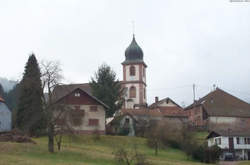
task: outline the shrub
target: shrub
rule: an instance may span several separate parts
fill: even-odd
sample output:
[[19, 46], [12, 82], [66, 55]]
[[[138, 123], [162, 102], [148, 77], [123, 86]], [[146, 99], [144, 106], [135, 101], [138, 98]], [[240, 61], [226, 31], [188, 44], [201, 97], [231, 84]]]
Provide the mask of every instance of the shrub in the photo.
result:
[[209, 147], [205, 144], [201, 146], [198, 146], [194, 147], [192, 154], [192, 158], [198, 160], [202, 162], [209, 163], [217, 163], [215, 162], [219, 161], [219, 157], [221, 154], [221, 149], [217, 146], [216, 145], [211, 147]]
[[196, 146], [193, 148], [192, 157], [193, 159], [198, 160], [202, 162], [204, 162], [205, 152], [204, 147], [202, 146]]
[[130, 151], [129, 151], [126, 149], [122, 147], [118, 148], [113, 154], [114, 154], [114, 158], [117, 164], [120, 165], [133, 165], [131, 164], [138, 165], [150, 165], [150, 164], [147, 160], [145, 155], [138, 152], [137, 149], [136, 144], [133, 149]]
[[206, 145], [205, 150], [205, 158], [204, 162], [207, 163], [215, 163], [220, 160], [219, 159], [219, 158], [222, 152], [222, 150], [216, 145], [215, 145], [211, 147], [207, 147]]

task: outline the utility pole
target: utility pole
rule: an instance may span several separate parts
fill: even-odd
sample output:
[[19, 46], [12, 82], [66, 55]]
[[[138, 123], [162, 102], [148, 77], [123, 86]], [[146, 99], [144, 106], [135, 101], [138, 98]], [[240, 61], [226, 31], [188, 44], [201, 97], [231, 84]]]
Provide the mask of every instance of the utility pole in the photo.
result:
[[193, 100], [195, 103], [195, 84], [193, 84]]

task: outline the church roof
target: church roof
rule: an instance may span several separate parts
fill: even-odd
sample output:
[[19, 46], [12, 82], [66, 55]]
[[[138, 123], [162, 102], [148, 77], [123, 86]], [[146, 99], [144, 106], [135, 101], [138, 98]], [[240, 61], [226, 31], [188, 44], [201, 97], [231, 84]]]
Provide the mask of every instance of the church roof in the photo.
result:
[[125, 58], [126, 58], [124, 62], [122, 64], [140, 63], [144, 63], [143, 58], [143, 52], [139, 45], [137, 43], [133, 34], [133, 38], [131, 43], [128, 47], [125, 52]]

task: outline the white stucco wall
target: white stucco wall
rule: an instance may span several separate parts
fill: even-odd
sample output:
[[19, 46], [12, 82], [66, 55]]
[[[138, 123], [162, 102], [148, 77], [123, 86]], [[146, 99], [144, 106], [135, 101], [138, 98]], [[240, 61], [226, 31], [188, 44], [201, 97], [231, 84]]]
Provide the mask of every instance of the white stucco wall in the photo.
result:
[[[236, 159], [241, 160], [246, 160], [248, 159], [248, 155], [247, 153], [250, 149], [250, 144], [244, 144], [244, 138], [246, 137], [239, 137], [240, 139], [240, 144], [237, 144], [237, 137], [233, 137], [233, 144], [235, 152], [236, 158]], [[228, 150], [229, 148], [229, 138], [224, 136], [219, 136], [221, 137], [217, 137], [208, 139], [208, 146], [210, 147], [214, 145], [215, 145], [215, 139], [221, 138], [221, 144], [217, 146], [224, 150], [220, 158], [223, 160], [225, 159], [225, 154], [229, 152]]]
[[[146, 83], [146, 67], [145, 70], [145, 75], [143, 75], [143, 71], [144, 65], [140, 64], [134, 64], [130, 65], [125, 65], [124, 68], [125, 79], [123, 80], [126, 82], [128, 82], [123, 86], [127, 88], [126, 97], [125, 95], [125, 100], [131, 99], [133, 101], [127, 102], [125, 104], [125, 108], [133, 108], [134, 106], [134, 104], [146, 103], [147, 101], [147, 92], [146, 87], [144, 83], [145, 83]], [[136, 89], [136, 97], [134, 98], [129, 98], [129, 90], [133, 85]], [[130, 67], [133, 66], [135, 67], [135, 75], [133, 76], [130, 75]], [[146, 97], [144, 99], [144, 92], [145, 90], [145, 95]], [[141, 84], [142, 88], [140, 90], [140, 86]], [[141, 103], [140, 101], [140, 96], [142, 101]], [[143, 84], [142, 81], [144, 82]], [[141, 73], [140, 71], [141, 69]]]
[[126, 97], [125, 98], [126, 100], [129, 99], [129, 90], [133, 85], [136, 89], [136, 98], [130, 98], [132, 99], [134, 103], [138, 104], [139, 102], [139, 84], [137, 83], [128, 83], [130, 84], [126, 84], [125, 87], [127, 87], [128, 90], [127, 91]]
[[[78, 105], [80, 106], [80, 110], [82, 110], [84, 111], [84, 115], [82, 119], [82, 124], [79, 126], [74, 126], [71, 124], [72, 129], [76, 130], [77, 131], [97, 131], [95, 130], [101, 131], [105, 131], [105, 110], [103, 106], [99, 105]], [[89, 119], [98, 119], [99, 121], [99, 125], [97, 126], [89, 126]], [[97, 106], [97, 111], [90, 111], [90, 106]], [[71, 105], [69, 106], [73, 109], [75, 109], [75, 105]], [[69, 119], [68, 122], [70, 123]]]
[[225, 149], [229, 147], [228, 138], [229, 137], [218, 136], [220, 137], [216, 137], [208, 139], [208, 146], [210, 147], [216, 144], [215, 141], [215, 139], [221, 139], [221, 144], [218, 144], [219, 147], [223, 149]]
[[[210, 147], [214, 145], [215, 145], [215, 139], [221, 138], [221, 144], [219, 145], [218, 146], [223, 149], [228, 149], [229, 147], [229, 138], [224, 136], [219, 136], [221, 137], [217, 137], [208, 139], [208, 146]], [[240, 139], [240, 143], [243, 143], [243, 144], [237, 144], [237, 137], [233, 137], [234, 149], [250, 149], [250, 144], [244, 144], [244, 139], [244, 137], [239, 137]]]
[[130, 66], [133, 66], [131, 65], [126, 65], [125, 68], [126, 76], [126, 80], [129, 81], [139, 81], [139, 65], [133, 65], [135, 68], [135, 76], [130, 76]]

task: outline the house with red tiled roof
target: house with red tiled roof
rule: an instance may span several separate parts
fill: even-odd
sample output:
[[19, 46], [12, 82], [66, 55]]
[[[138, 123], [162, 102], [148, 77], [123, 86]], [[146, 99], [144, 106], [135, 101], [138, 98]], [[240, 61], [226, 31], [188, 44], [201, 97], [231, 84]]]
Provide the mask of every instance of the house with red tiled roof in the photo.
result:
[[209, 93], [189, 106], [184, 109], [188, 114], [190, 123], [195, 126], [205, 127], [208, 129], [218, 128], [218, 127], [227, 129], [227, 128], [239, 130], [244, 129], [250, 126], [250, 105], [244, 101], [230, 94], [219, 88], [215, 88], [217, 89]]
[[[169, 98], [163, 99], [159, 101], [158, 102], [158, 98], [157, 97], [155, 102], [147, 108], [133, 109], [121, 109], [119, 113], [114, 119], [108, 126], [109, 127], [113, 127], [112, 130], [113, 131], [118, 134], [121, 132], [127, 135], [132, 136], [140, 134], [143, 134], [146, 129], [147, 128], [153, 126], [158, 125], [156, 124], [161, 122], [166, 124], [167, 128], [168, 124], [173, 125], [177, 128], [182, 128], [183, 125], [187, 124], [188, 120], [188, 116], [184, 109], [177, 104], [172, 100]], [[126, 131], [123, 130], [125, 129]]]
[[[85, 134], [90, 134], [98, 132], [101, 134], [105, 134], [106, 129], [105, 128], [105, 116], [106, 110], [109, 107], [106, 105], [91, 94], [88, 84], [70, 84], [68, 85], [59, 85], [54, 88], [52, 95], [53, 101], [56, 103], [66, 105], [68, 106], [69, 112], [65, 113], [61, 116], [66, 119], [66, 124], [70, 126], [72, 130], [76, 133]], [[60, 125], [60, 119], [59, 117], [56, 124]]]

